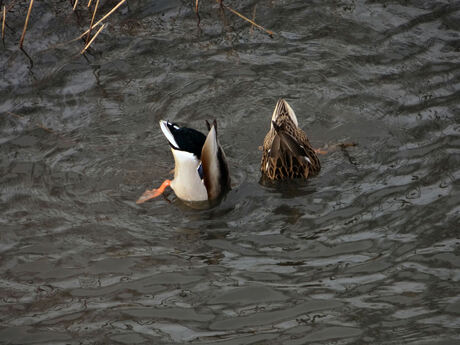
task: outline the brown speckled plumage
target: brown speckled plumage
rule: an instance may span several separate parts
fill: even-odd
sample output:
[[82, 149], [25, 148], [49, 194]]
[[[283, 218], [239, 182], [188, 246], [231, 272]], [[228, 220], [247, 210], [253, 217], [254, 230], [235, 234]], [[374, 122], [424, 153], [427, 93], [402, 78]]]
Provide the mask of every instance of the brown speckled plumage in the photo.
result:
[[318, 174], [321, 168], [319, 160], [304, 131], [298, 127], [296, 116], [292, 109], [284, 99], [280, 99], [277, 103], [273, 114], [271, 127], [264, 140], [261, 164], [261, 171], [263, 176], [271, 180], [281, 180], [297, 178], [308, 178]]

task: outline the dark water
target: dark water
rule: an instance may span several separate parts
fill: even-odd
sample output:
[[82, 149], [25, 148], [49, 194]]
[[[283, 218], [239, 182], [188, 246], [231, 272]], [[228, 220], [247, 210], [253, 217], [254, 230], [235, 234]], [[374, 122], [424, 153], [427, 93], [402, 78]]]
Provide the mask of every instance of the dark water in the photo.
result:
[[[113, 16], [86, 58], [77, 55], [84, 45], [79, 41], [67, 43], [86, 29], [89, 14], [81, 7], [76, 16], [68, 2], [36, 2], [24, 46], [34, 65], [16, 48], [28, 3], [18, 1], [9, 17], [5, 48], [0, 52], [0, 174], [0, 344], [166, 344], [191, 342], [195, 344], [460, 344], [459, 182], [460, 178], [460, 3], [456, 1], [407, 0], [384, 1], [255, 1], [225, 2], [250, 17], [256, 5], [256, 21], [276, 33], [273, 39], [226, 11], [225, 25], [214, 2], [201, 1], [201, 34], [189, 1], [132, 1]], [[158, 186], [173, 167], [172, 157], [157, 121], [165, 118], [205, 131], [204, 120], [214, 118], [219, 122], [220, 138], [229, 160], [234, 188], [220, 205], [210, 210], [191, 210], [172, 194], [137, 207], [134, 200], [148, 187]], [[323, 155], [321, 175], [307, 182], [272, 187], [259, 185], [260, 146], [267, 130], [274, 105], [279, 97], [287, 98], [315, 147], [354, 140], [359, 146]], [[105, 13], [116, 3], [107, 1], [100, 13]]]

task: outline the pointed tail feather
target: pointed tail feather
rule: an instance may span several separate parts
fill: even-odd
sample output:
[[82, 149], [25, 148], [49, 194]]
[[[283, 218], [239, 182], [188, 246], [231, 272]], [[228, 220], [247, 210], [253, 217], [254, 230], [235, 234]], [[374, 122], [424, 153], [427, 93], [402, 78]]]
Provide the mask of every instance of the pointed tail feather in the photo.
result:
[[225, 155], [217, 140], [217, 122], [214, 120], [202, 149], [201, 155], [204, 179], [203, 178], [207, 191], [209, 200], [216, 199], [224, 192], [230, 188], [230, 180], [228, 166], [225, 157]]
[[297, 128], [298, 126], [298, 121], [296, 116], [295, 113], [286, 100], [282, 99], [279, 99], [275, 107], [272, 117], [272, 124], [274, 120], [275, 122], [279, 116], [285, 115], [289, 116]]

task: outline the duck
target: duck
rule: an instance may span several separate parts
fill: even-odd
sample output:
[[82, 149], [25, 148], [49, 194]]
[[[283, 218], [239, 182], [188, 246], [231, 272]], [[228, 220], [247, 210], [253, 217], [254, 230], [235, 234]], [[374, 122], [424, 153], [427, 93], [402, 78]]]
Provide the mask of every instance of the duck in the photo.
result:
[[263, 178], [274, 181], [277, 180], [285, 180], [297, 178], [307, 179], [318, 174], [321, 168], [320, 162], [315, 150], [312, 147], [305, 132], [299, 127], [297, 118], [293, 110], [286, 100], [281, 98], [276, 104], [271, 120], [270, 129], [266, 135], [263, 143], [262, 152], [263, 150], [260, 168]]
[[224, 152], [217, 139], [217, 123], [215, 119], [212, 124], [206, 121], [208, 132], [207, 137], [201, 132], [192, 128], [182, 127], [175, 123], [169, 121], [159, 120], [160, 127], [170, 146], [174, 159], [175, 164], [173, 180], [166, 179], [159, 188], [150, 190], [148, 188], [135, 203], [140, 204], [157, 197], [163, 193], [167, 187], [171, 187], [178, 198], [187, 202], [191, 202], [212, 201], [218, 199], [231, 189], [231, 182], [227, 160]]

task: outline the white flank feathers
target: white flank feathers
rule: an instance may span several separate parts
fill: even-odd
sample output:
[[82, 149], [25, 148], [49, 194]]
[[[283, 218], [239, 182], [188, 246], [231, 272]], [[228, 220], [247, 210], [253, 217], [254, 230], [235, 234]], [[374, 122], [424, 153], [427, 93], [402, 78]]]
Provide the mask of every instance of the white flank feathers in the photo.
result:
[[203, 201], [208, 199], [208, 196], [206, 188], [197, 171], [199, 164], [201, 163], [194, 154], [184, 151], [182, 151], [171, 148], [175, 162], [175, 169], [174, 178], [171, 183], [171, 187], [179, 198], [186, 201]]

